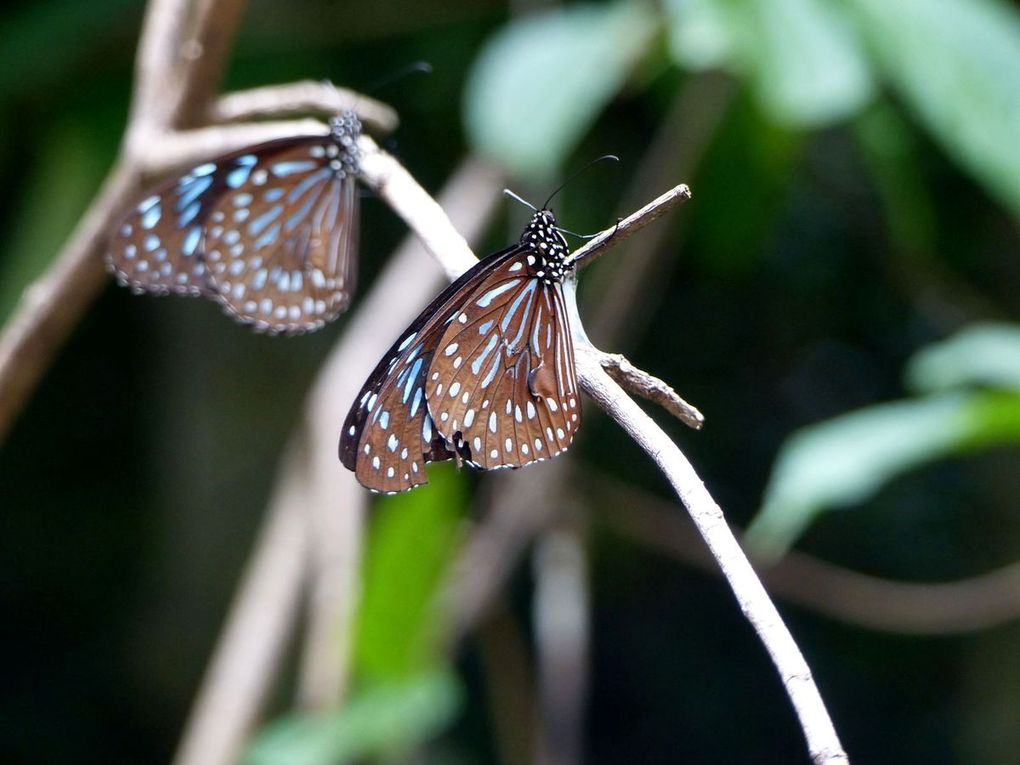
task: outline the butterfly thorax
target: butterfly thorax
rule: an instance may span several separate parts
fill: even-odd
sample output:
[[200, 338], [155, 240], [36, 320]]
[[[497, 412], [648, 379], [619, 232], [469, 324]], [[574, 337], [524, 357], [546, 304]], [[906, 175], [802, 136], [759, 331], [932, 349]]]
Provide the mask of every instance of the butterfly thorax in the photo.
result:
[[330, 161], [331, 168], [335, 171], [338, 178], [356, 174], [360, 157], [360, 150], [357, 144], [357, 140], [362, 131], [362, 124], [356, 113], [352, 110], [347, 110], [329, 119], [331, 142], [325, 147], [326, 155]]
[[536, 212], [524, 232], [520, 241], [521, 245], [530, 248], [534, 254], [528, 254], [528, 264], [533, 268], [535, 275], [547, 284], [561, 281], [568, 270], [566, 259], [569, 252], [567, 242], [555, 225], [555, 217], [551, 210], [545, 209]]

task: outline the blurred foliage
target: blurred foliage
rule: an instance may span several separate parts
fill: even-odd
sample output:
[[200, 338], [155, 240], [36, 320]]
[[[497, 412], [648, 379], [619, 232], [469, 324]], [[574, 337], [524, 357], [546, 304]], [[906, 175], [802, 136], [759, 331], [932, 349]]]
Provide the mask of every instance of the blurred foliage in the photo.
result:
[[[438, 188], [462, 155], [473, 149], [502, 161], [539, 199], [562, 173], [608, 151], [622, 156], [620, 182], [584, 175], [557, 197], [557, 217], [573, 231], [597, 230], [616, 217], [624, 197], [646, 199], [683, 179], [695, 198], [666, 225], [661, 268], [633, 320], [649, 329], [620, 351], [674, 385], [708, 415], [706, 430], [694, 436], [667, 422], [734, 523], [753, 521], [751, 541], [774, 556], [791, 545], [879, 577], [952, 580], [1020, 557], [1015, 445], [1020, 433], [1020, 300], [1020, 11], [1003, 0], [629, 0], [544, 7], [517, 15], [492, 2], [255, 1], [246, 16], [226, 80], [230, 88], [319, 76], [358, 88], [416, 59], [431, 61], [436, 74], [387, 89], [403, 121], [388, 144], [430, 189]], [[283, 341], [253, 336], [199, 301], [138, 299], [111, 286], [86, 318], [22, 416], [0, 457], [0, 587], [11, 668], [0, 703], [0, 759], [12, 762], [162, 761], [169, 758], [246, 556], [284, 443], [311, 378], [345, 321], [312, 336]], [[724, 586], [596, 528], [592, 539], [593, 639], [587, 750], [591, 762], [799, 761], [804, 749], [782, 689]], [[316, 717], [291, 714], [287, 679], [248, 761], [310, 763], [414, 757], [428, 763], [497, 761], [492, 655], [471, 643], [452, 667], [436, 650], [444, 626], [433, 599], [460, 542], [472, 478], [436, 468], [430, 488], [377, 502], [366, 544], [349, 701], [341, 711]], [[141, 4], [114, 0], [23, 0], [0, 9], [0, 163], [6, 204], [0, 207], [0, 318], [52, 259], [112, 162], [125, 120]], [[1020, 742], [1016, 625], [948, 640], [879, 635], [796, 610], [788, 614], [855, 762], [1012, 762]], [[589, 406], [574, 457], [584, 470], [607, 472], [668, 496], [651, 462]], [[369, 199], [363, 207], [362, 292], [405, 232], [385, 206]], [[527, 629], [530, 580], [520, 571], [506, 596], [515, 619]], [[514, 207], [483, 249], [496, 249], [518, 234], [520, 211]], [[684, 165], [662, 159], [662, 136], [691, 145]], [[664, 188], [627, 188], [641, 167], [654, 169]], [[625, 250], [599, 263], [597, 269], [628, 268]]]
[[435, 670], [401, 679], [377, 682], [358, 690], [339, 712], [314, 716], [290, 717], [277, 721], [257, 738], [244, 761], [250, 765], [340, 765], [363, 761], [367, 757], [382, 757], [391, 761], [405, 756], [451, 723], [460, 705], [460, 688], [455, 673]]

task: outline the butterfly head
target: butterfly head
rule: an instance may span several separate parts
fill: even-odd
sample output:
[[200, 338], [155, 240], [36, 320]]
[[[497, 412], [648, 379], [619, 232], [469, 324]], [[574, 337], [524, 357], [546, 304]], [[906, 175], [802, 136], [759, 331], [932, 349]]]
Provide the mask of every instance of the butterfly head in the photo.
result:
[[358, 168], [359, 152], [357, 141], [362, 132], [362, 124], [356, 113], [352, 110], [348, 109], [329, 119], [330, 135], [337, 149], [336, 154], [331, 163], [335, 170], [347, 173], [356, 173]]
[[535, 211], [519, 242], [533, 251], [535, 260], [534, 268], [538, 277], [548, 282], [561, 281], [568, 268], [565, 262], [569, 252], [568, 244], [556, 225], [555, 216], [549, 208]]

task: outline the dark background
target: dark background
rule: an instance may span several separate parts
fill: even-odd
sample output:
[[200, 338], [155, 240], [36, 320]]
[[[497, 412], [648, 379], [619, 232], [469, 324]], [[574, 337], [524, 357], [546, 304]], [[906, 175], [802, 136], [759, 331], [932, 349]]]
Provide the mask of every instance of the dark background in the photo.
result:
[[[927, 110], [914, 85], [923, 79], [939, 99], [940, 72], [922, 69], [864, 2], [773, 2], [780, 37], [794, 26], [781, 12], [819, 4], [834, 10], [869, 67], [870, 94], [818, 118], [792, 116], [770, 102], [763, 59], [734, 56], [719, 74], [671, 59], [667, 22], [545, 178], [518, 177], [520, 192], [540, 200], [558, 174], [610, 150], [620, 165], [591, 170], [557, 198], [558, 219], [572, 231], [597, 231], [628, 211], [619, 198], [681, 95], [697, 91], [680, 120], [681, 139], [704, 149], [702, 161], [678, 160], [666, 186], [645, 189], [642, 203], [681, 180], [691, 184], [695, 198], [669, 219], [656, 286], [626, 320], [633, 331], [617, 350], [673, 385], [705, 413], [709, 424], [698, 434], [652, 411], [684, 449], [733, 524], [747, 525], [762, 503], [779, 450], [799, 428], [884, 402], [913, 398], [903, 373], [913, 353], [978, 321], [1011, 322], [1018, 312], [1020, 192], [996, 176], [1020, 148], [1020, 110], [999, 108], [1020, 90], [1020, 19], [1007, 3], [903, 3], [909, 24], [959, 75], [957, 125]], [[252, 335], [202, 301], [138, 299], [111, 283], [91, 308], [24, 410], [0, 453], [0, 600], [4, 665], [0, 711], [0, 756], [7, 762], [159, 762], [170, 757], [254, 535], [282, 449], [316, 369], [345, 326], [344, 318], [313, 336], [282, 340]], [[589, 499], [592, 630], [586, 757], [591, 762], [806, 762], [798, 726], [770, 662], [721, 579], [670, 559], [602, 524], [597, 499]], [[43, 0], [7, 4], [0, 12], [0, 320], [8, 317], [23, 287], [46, 268], [115, 157], [126, 117], [142, 6], [125, 0]], [[956, 635], [903, 635], [836, 620], [780, 600], [778, 604], [810, 664], [846, 748], [855, 762], [1011, 763], [1020, 749], [1020, 634], [1014, 621]], [[225, 79], [229, 88], [323, 77], [356, 89], [417, 58], [432, 62], [433, 76], [404, 80], [380, 94], [401, 112], [391, 148], [427, 189], [436, 190], [472, 145], [463, 119], [464, 88], [479, 53], [514, 18], [504, 5], [486, 2], [261, 2], [251, 3]], [[801, 550], [878, 578], [948, 582], [992, 570], [1018, 558], [1016, 455], [1009, 432], [924, 458], [843, 512], [822, 515], [796, 543]], [[456, 664], [466, 696], [451, 722], [423, 747], [423, 762], [498, 761], [486, 665], [470, 640]], [[671, 493], [646, 456], [586, 401], [588, 418], [572, 457], [580, 474], [614, 478], [666, 499]], [[369, 197], [362, 206], [362, 292], [406, 230], [382, 203]], [[526, 630], [533, 577], [525, 564], [505, 593], [514, 619]], [[482, 251], [499, 248], [516, 235], [525, 214], [510, 201]], [[582, 297], [626, 267], [623, 247], [582, 278]], [[961, 135], [988, 118], [1014, 141], [975, 148]], [[463, 475], [467, 498], [485, 480]], [[586, 320], [601, 313], [594, 298], [582, 308]], [[982, 80], [982, 56], [997, 75]]]

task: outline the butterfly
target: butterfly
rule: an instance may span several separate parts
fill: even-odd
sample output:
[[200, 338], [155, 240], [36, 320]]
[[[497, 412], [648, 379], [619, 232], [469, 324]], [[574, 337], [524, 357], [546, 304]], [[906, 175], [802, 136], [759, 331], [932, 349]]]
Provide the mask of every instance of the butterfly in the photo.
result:
[[360, 157], [357, 142], [363, 126], [355, 113], [348, 110], [330, 119], [328, 135], [285, 138], [264, 143], [205, 162], [153, 189], [134, 205], [112, 229], [105, 260], [118, 282], [137, 293], [178, 294], [209, 297], [240, 322], [270, 334], [307, 332], [318, 329], [347, 309], [355, 284], [359, 202], [356, 185]]
[[568, 247], [549, 208], [536, 211], [517, 244], [485, 258], [445, 289], [402, 334], [368, 378], [345, 421], [339, 446], [340, 459], [363, 486], [377, 492], [396, 493], [427, 483], [426, 463], [454, 459], [478, 469], [516, 468], [555, 456], [568, 448], [579, 425], [581, 414], [571, 334], [562, 283], [573, 270], [567, 259]]

